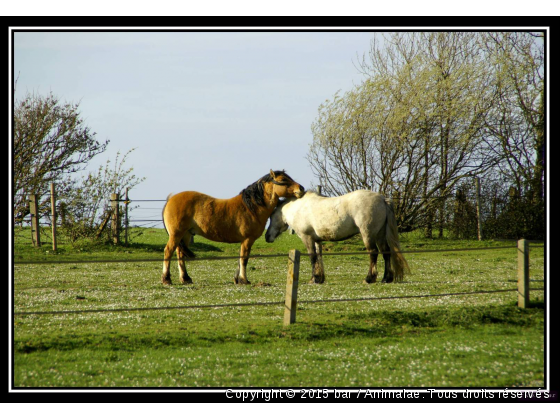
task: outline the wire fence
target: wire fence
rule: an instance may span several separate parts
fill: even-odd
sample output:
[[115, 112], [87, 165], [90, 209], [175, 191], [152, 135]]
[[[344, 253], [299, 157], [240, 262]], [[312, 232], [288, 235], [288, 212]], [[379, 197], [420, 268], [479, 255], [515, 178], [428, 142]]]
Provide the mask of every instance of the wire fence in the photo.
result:
[[[162, 262], [166, 260], [162, 258], [141, 258], [139, 259], [93, 259], [71, 260], [14, 260], [14, 265], [29, 265], [52, 264], [78, 264], [85, 263], [89, 264], [102, 263], [133, 263]], [[479, 247], [464, 248], [409, 250], [404, 250], [397, 252], [403, 254], [441, 253], [494, 250], [503, 249], [513, 249], [518, 247], [514, 245], [509, 246]], [[390, 255], [390, 252], [371, 251], [373, 252], [361, 251], [359, 252], [330, 252], [322, 254], [323, 257], [336, 256], [368, 255], [373, 254], [381, 255], [385, 254]], [[234, 256], [187, 257], [185, 256], [183, 261], [227, 260], [240, 259], [239, 255]], [[270, 258], [287, 257], [287, 254], [252, 254], [249, 258]], [[176, 262], [178, 258], [173, 258], [168, 261]]]
[[[161, 218], [161, 207], [147, 205], [143, 207], [138, 205], [134, 208], [137, 218], [128, 218], [128, 205], [143, 203], [163, 203], [167, 200], [159, 199], [145, 199], [131, 200], [127, 196], [123, 199], [117, 196], [110, 198], [113, 205], [113, 214], [119, 214], [118, 203], [125, 203], [127, 209], [125, 221], [127, 227], [148, 227], [163, 226]], [[131, 311], [166, 310], [218, 308], [250, 306], [289, 305], [285, 302], [256, 302], [209, 305], [194, 305], [167, 307], [115, 308], [107, 309], [91, 309], [60, 311], [49, 311], [17, 312], [13, 315], [23, 316], [30, 315], [48, 315], [82, 313], [116, 312]], [[67, 259], [52, 260], [48, 259], [30, 261], [14, 255], [13, 265], [70, 264], [121, 263], [129, 263], [162, 262], [163, 258], [104, 259]], [[346, 298], [302, 301], [299, 304], [382, 300], [423, 298], [491, 293], [520, 292], [519, 289], [509, 289], [451, 293], [444, 294], [379, 297]], [[25, 218], [23, 222], [27, 222], [34, 227], [30, 231], [39, 231], [54, 243], [56, 239], [54, 225], [56, 225], [56, 219], [55, 204], [52, 204], [52, 216], [47, 224], [41, 223], [41, 219], [48, 218], [48, 214], [40, 214], [36, 204], [29, 219]], [[494, 247], [480, 247], [449, 249], [429, 249], [400, 251], [404, 254], [423, 253], [446, 253], [508, 249], [516, 248], [516, 246], [496, 246]], [[334, 252], [324, 253], [322, 257], [379, 254], [383, 253], [375, 252]], [[194, 260], [198, 261], [211, 260], [228, 260], [239, 259], [239, 256], [212, 256], [208, 257], [191, 258], [185, 257], [185, 261]], [[250, 258], [285, 258], [287, 254], [254, 254]], [[26, 233], [14, 231], [14, 237], [22, 238]], [[49, 196], [54, 200], [54, 193], [50, 192]], [[34, 243], [40, 243], [39, 239], [33, 239]], [[115, 223], [119, 223], [118, 216]], [[393, 199], [398, 201], [399, 197]], [[118, 228], [116, 234], [118, 239]], [[421, 200], [425, 198], [417, 198]]]
[[[14, 312], [14, 316], [47, 315], [64, 315], [69, 314], [124, 312], [199, 309], [224, 308], [256, 306], [269, 306], [286, 305], [286, 311], [295, 311], [295, 307], [288, 309], [288, 296], [285, 301], [261, 302], [252, 302], [194, 305], [146, 307], [88, 309], [51, 311], [32, 311]], [[297, 303], [302, 304], [311, 304], [345, 302], [355, 302], [402, 299], [435, 298], [443, 297], [514, 292], [521, 293], [528, 297], [528, 272], [523, 274], [526, 278], [526, 290], [521, 288], [518, 281], [518, 288], [513, 288], [493, 290], [483, 290], [464, 292], [395, 296], [326, 299], [314, 300], [303, 300]], [[520, 245], [516, 246], [504, 246], [477, 248], [445, 249], [433, 250], [420, 250], [400, 251], [404, 253], [433, 253], [437, 252], [444, 253], [493, 250], [500, 249], [510, 249], [514, 248], [521, 249]], [[162, 261], [160, 259], [137, 259], [133, 260], [106, 260], [84, 261], [57, 261], [18, 262], [15, 264], [93, 263], [117, 263]], [[350, 255], [369, 255], [369, 252], [334, 252], [323, 254], [323, 257]], [[253, 256], [250, 258], [286, 258], [287, 254], [262, 254]], [[238, 256], [225, 256], [221, 257], [203, 257], [196, 260], [219, 260], [238, 259]], [[525, 252], [524, 258], [528, 261], [529, 255]], [[534, 291], [544, 291], [544, 289], [530, 289]], [[299, 251], [298, 256], [298, 266], [297, 271], [299, 271]], [[293, 259], [291, 250], [289, 259]]]
[[[161, 215], [163, 206], [159, 207], [149, 207], [139, 206], [130, 211], [135, 211], [136, 217], [134, 218], [129, 218], [128, 223], [133, 227], [142, 227], [147, 226], [152, 222], [154, 226], [159, 225], [163, 226]], [[45, 232], [52, 227], [52, 222], [48, 214], [44, 213], [38, 218], [40, 219], [39, 226], [45, 228]], [[153, 202], [159, 202], [163, 203], [167, 200], [129, 200], [127, 201], [118, 199], [117, 202], [122, 203], [126, 202], [130, 204]], [[18, 220], [21, 225], [30, 226], [32, 221], [32, 215], [30, 214]], [[142, 225], [141, 223], [146, 223], [146, 225]]]
[[[43, 311], [38, 311], [16, 312], [13, 314], [18, 316], [41, 315], [60, 315], [71, 314], [94, 313], [125, 312], [150, 311], [171, 310], [203, 309], [224, 308], [258, 306], [273, 306], [284, 305], [286, 301], [276, 301], [272, 302], [255, 302], [197, 305], [173, 306], [149, 307], [117, 308], [83, 309], [79, 310]], [[299, 300], [297, 304], [335, 303], [340, 302], [357, 302], [383, 300], [430, 298], [471, 295], [478, 294], [487, 294], [509, 292], [517, 292], [516, 288], [484, 291], [462, 292], [398, 296], [371, 297], [326, 299], [316, 300]], [[534, 290], [545, 290], [543, 289], [531, 289]]]
[[[129, 199], [127, 188], [125, 196], [108, 199], [113, 207], [110, 211], [114, 214], [123, 212], [122, 216], [107, 221], [108, 215], [105, 209], [100, 221], [85, 221], [85, 228], [89, 229], [89, 235], [95, 235], [99, 237], [104, 230], [107, 239], [116, 243], [120, 242], [122, 233], [126, 243], [133, 238], [128, 234], [138, 235], [129, 229], [140, 228], [163, 228], [162, 213], [163, 205], [155, 207], [154, 203], [165, 203], [167, 199]], [[14, 216], [14, 225], [33, 227], [31, 233], [14, 231], [14, 237], [21, 241], [29, 241], [36, 245], [47, 241], [41, 241], [40, 237], [45, 238], [53, 244], [53, 250], [59, 244], [65, 244], [74, 243], [84, 229], [80, 226], [75, 230], [70, 223], [66, 223], [58, 217], [60, 212], [61, 216], [65, 212], [53, 201], [60, 200], [64, 203], [65, 197], [56, 197], [53, 183], [50, 192], [46, 193], [41, 192], [33, 196], [38, 202], [34, 211], [30, 203], [29, 214], [25, 215], [26, 211]], [[479, 241], [483, 237], [483, 232], [487, 227], [490, 237], [496, 237], [505, 222], [495, 223], [482, 227], [482, 222], [487, 218], [477, 211], [477, 215], [460, 213], [459, 221], [451, 217], [451, 213], [443, 215], [438, 213], [438, 220], [433, 220], [437, 225], [441, 235], [444, 227], [458, 235], [478, 235]], [[491, 201], [493, 209], [490, 213], [495, 221], [498, 203], [507, 203], [512, 200], [512, 196], [509, 192], [501, 195], [494, 193], [487, 197], [481, 196], [474, 184], [467, 188], [463, 186], [457, 186], [451, 191], [434, 196], [430, 199], [444, 200], [453, 199], [468, 200], [479, 209], [482, 205], [482, 201]], [[398, 205], [402, 202], [424, 202], [428, 198], [424, 196], [412, 196], [400, 197], [398, 191], [393, 194], [392, 199]], [[519, 237], [527, 236], [509, 230], [505, 229], [503, 237], [509, 237], [513, 234]], [[15, 193], [14, 198], [18, 197], [24, 201], [31, 196], [21, 193]], [[519, 199], [525, 196], [517, 192], [514, 198]], [[52, 211], [48, 207], [49, 196], [52, 203]], [[63, 228], [57, 233], [57, 224]], [[73, 197], [74, 204], [80, 201]], [[452, 211], [451, 204], [446, 212]], [[538, 223], [537, 218], [533, 222]]]

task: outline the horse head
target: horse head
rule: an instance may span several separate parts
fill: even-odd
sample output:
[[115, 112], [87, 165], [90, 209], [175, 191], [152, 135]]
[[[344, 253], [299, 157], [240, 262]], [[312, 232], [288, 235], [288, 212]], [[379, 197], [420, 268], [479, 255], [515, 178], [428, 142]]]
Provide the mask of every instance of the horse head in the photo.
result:
[[282, 233], [287, 230], [289, 225], [285, 220], [282, 213], [282, 209], [290, 200], [286, 200], [278, 205], [272, 213], [270, 219], [269, 226], [265, 234], [265, 239], [267, 243], [271, 243]]
[[284, 171], [273, 171], [271, 168], [270, 172], [270, 176], [266, 178], [268, 178], [268, 182], [271, 182], [273, 186], [273, 195], [280, 197], [292, 197], [301, 198], [305, 193], [305, 188], [301, 185], [296, 182]]

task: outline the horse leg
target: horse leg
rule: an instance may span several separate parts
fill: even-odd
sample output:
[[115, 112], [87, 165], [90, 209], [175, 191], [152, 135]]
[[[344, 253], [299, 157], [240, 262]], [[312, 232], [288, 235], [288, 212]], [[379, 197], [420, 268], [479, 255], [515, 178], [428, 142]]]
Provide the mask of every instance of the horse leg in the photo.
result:
[[393, 282], [394, 278], [394, 276], [393, 272], [391, 268], [391, 256], [390, 249], [387, 243], [385, 241], [382, 246], [380, 248], [383, 253], [383, 256], [385, 264], [384, 275], [382, 281], [382, 283], [389, 283]]
[[377, 279], [378, 273], [377, 265], [378, 255], [379, 250], [376, 244], [376, 239], [375, 235], [372, 235], [370, 229], [367, 229], [367, 227], [362, 227], [360, 230], [361, 235], [366, 249], [369, 254], [370, 263], [368, 273], [366, 277], [362, 283], [367, 284], [375, 283]]
[[170, 235], [167, 245], [165, 246], [164, 253], [163, 270], [161, 280], [163, 284], [168, 285], [172, 284], [170, 273], [170, 261], [175, 250], [177, 248], [178, 242], [175, 237]]
[[183, 237], [183, 242], [178, 245], [176, 249], [178, 258], [178, 266], [180, 275], [181, 283], [186, 284], [192, 284], [193, 282], [191, 278], [188, 274], [185, 263], [186, 252], [183, 248], [183, 246], [187, 246], [190, 242], [191, 235], [189, 233]]
[[312, 268], [312, 276], [309, 283], [312, 284], [318, 284], [324, 282], [324, 273], [322, 269], [322, 260], [318, 255], [318, 249], [322, 252], [322, 248], [323, 247], [319, 248], [320, 245], [313, 240], [310, 236], [303, 236], [302, 239], [305, 245], [309, 255]]
[[378, 274], [377, 264], [378, 256], [378, 248], [375, 244], [372, 246], [366, 248], [369, 253], [369, 257], [370, 261], [368, 274], [364, 280], [364, 283], [370, 284], [376, 282]]
[[314, 274], [318, 280], [317, 283], [324, 283], [325, 279], [324, 267], [322, 257], [322, 243], [320, 242], [315, 242], [315, 246], [317, 257], [317, 261], [315, 265], [315, 270]]
[[251, 248], [255, 240], [256, 239], [248, 238], [241, 243], [240, 255], [239, 264], [234, 277], [234, 284], [250, 284], [247, 278], [246, 269], [250, 253]]

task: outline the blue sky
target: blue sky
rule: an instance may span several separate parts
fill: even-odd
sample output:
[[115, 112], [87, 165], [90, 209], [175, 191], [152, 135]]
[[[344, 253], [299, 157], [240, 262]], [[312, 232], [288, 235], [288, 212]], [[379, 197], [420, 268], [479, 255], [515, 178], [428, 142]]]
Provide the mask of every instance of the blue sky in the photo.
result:
[[14, 36], [14, 75], [18, 78], [16, 98], [32, 91], [44, 95], [50, 91], [67, 102], [80, 102], [81, 115], [100, 140], [111, 139], [106, 152], [91, 162], [89, 170], [94, 171], [117, 154], [136, 148], [127, 161], [137, 176], [147, 178], [131, 192], [131, 199], [164, 199], [170, 193], [193, 189], [220, 198], [229, 198], [272, 169], [284, 169], [305, 187], [317, 185], [306, 158], [312, 138], [310, 126], [316, 117], [319, 105], [340, 90], [346, 91], [363, 79], [356, 67], [357, 58], [368, 51], [373, 32], [16, 32]]

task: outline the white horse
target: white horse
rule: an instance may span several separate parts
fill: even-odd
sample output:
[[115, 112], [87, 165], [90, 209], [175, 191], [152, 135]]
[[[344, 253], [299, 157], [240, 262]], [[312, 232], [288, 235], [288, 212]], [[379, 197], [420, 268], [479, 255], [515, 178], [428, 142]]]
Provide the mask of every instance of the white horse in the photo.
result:
[[409, 272], [409, 267], [401, 251], [392, 201], [381, 194], [365, 190], [358, 190], [339, 197], [324, 197], [309, 191], [300, 199], [289, 199], [279, 204], [270, 217], [270, 223], [265, 236], [267, 242], [272, 242], [290, 226], [302, 240], [308, 251], [313, 269], [311, 283], [323, 283], [325, 278], [322, 256], [322, 241], [338, 241], [347, 239], [360, 232], [367, 251], [370, 253], [370, 268], [364, 283], [374, 283], [377, 278], [377, 264], [378, 252], [384, 253], [385, 269], [382, 282], [387, 283], [402, 279], [405, 273]]

